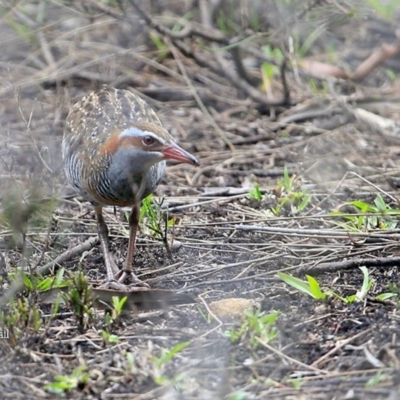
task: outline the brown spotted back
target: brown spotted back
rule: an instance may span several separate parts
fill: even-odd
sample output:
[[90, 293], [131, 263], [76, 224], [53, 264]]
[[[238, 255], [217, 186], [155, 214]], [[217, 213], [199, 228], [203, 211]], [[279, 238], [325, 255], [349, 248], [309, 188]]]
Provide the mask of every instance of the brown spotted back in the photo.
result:
[[149, 128], [162, 137], [170, 139], [169, 133], [163, 128], [159, 119], [154, 110], [142, 99], [129, 91], [117, 89], [105, 86], [100, 90], [89, 94], [73, 106], [67, 118], [64, 133], [62, 150], [65, 164], [66, 177], [73, 187], [85, 197], [92, 201], [95, 196], [95, 188], [104, 177], [110, 162], [111, 154], [102, 151], [108, 144], [107, 142], [113, 134], [122, 132], [126, 128], [137, 126], [143, 129]]

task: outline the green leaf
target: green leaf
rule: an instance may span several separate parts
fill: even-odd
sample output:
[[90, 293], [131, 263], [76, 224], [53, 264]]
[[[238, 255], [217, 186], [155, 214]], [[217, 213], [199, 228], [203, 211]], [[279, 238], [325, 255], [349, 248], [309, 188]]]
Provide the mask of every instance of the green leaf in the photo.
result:
[[250, 199], [255, 200], [261, 201], [263, 197], [260, 189], [258, 183], [256, 183], [253, 188], [249, 190], [249, 195]]
[[393, 297], [398, 296], [398, 294], [396, 293], [383, 293], [378, 295], [377, 294], [376, 299], [383, 301]]
[[164, 364], [168, 362], [177, 354], [185, 348], [191, 343], [189, 342], [181, 342], [176, 345], [169, 350], [163, 349], [163, 353], [160, 357], [155, 360], [157, 366], [160, 367]]
[[326, 298], [326, 294], [322, 292], [322, 291], [318, 282], [315, 278], [309, 275], [306, 275], [310, 288], [311, 291], [314, 295], [316, 299], [320, 299], [322, 300]]
[[288, 274], [282, 272], [278, 272], [278, 275], [280, 279], [281, 279], [287, 284], [293, 287], [298, 290], [302, 291], [302, 292], [307, 294], [314, 298], [316, 298], [309, 285], [305, 282]]
[[33, 291], [34, 290], [34, 286], [32, 281], [28, 275], [27, 274], [23, 274], [23, 281], [25, 286], [29, 291]]
[[352, 205], [360, 210], [361, 212], [366, 213], [376, 213], [377, 209], [373, 206], [367, 203], [357, 200], [349, 202], [345, 203], [351, 205]]
[[113, 295], [112, 300], [113, 307], [119, 311], [121, 311], [123, 307], [127, 300], [127, 296], [122, 297], [121, 300], [118, 296], [114, 296]]
[[345, 302], [348, 303], [354, 303], [357, 299], [357, 295], [355, 294], [350, 296], [349, 296], [345, 298], [344, 299]]
[[63, 282], [65, 272], [65, 268], [60, 268], [57, 272], [55, 276], [53, 286], [60, 287], [58, 286], [68, 282]]
[[280, 312], [278, 311], [274, 311], [276, 312], [271, 313], [261, 316], [259, 320], [263, 324], [273, 325], [276, 321], [280, 314]]
[[303, 211], [303, 210], [309, 203], [312, 197], [312, 195], [311, 194], [305, 195], [304, 193], [304, 196], [302, 200], [298, 206], [298, 210], [299, 212]]
[[356, 300], [359, 301], [363, 301], [363, 300], [367, 294], [373, 283], [373, 280], [369, 278], [369, 273], [368, 269], [364, 266], [360, 267], [361, 272], [362, 270], [363, 276], [363, 283], [360, 291], [357, 291], [356, 295]]
[[44, 279], [37, 284], [37, 290], [41, 291], [45, 291], [50, 289], [52, 285], [54, 278], [50, 277], [48, 277]]

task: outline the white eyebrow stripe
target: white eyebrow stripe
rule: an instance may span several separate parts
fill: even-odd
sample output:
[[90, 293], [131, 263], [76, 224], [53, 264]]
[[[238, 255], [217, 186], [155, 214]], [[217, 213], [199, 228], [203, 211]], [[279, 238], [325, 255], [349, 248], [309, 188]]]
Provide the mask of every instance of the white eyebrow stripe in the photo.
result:
[[131, 127], [126, 129], [120, 133], [119, 138], [129, 137], [130, 138], [135, 137], [139, 137], [144, 138], [142, 137], [150, 136], [162, 143], [165, 144], [165, 140], [154, 133], [149, 131], [144, 131], [140, 129], [135, 127]]

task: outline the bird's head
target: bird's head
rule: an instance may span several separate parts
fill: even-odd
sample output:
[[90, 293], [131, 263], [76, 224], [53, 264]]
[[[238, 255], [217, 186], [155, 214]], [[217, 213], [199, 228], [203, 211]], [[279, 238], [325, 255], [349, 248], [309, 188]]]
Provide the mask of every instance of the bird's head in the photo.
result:
[[147, 168], [159, 162], [166, 160], [174, 160], [182, 163], [186, 163], [198, 166], [199, 162], [193, 155], [183, 149], [174, 142], [170, 134], [163, 128], [157, 124], [146, 122], [139, 122], [134, 125], [118, 131], [111, 135], [104, 144], [101, 150], [102, 153], [112, 155], [122, 152], [131, 154], [133, 158], [142, 163], [142, 167]]

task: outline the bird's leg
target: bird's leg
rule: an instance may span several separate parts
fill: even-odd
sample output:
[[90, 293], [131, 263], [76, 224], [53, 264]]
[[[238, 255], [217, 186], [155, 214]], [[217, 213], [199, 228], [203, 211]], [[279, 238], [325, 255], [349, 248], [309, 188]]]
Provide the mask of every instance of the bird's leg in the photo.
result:
[[150, 286], [146, 283], [142, 281], [134, 274], [132, 266], [133, 255], [135, 247], [136, 235], [138, 227], [139, 222], [140, 208], [140, 204], [135, 204], [132, 208], [129, 218], [129, 225], [130, 231], [128, 247], [127, 255], [125, 263], [124, 268], [117, 273], [114, 277], [119, 283], [123, 283], [129, 276], [134, 285], [143, 287], [144, 288], [149, 288]]
[[97, 221], [98, 234], [103, 252], [107, 273], [107, 281], [112, 281], [114, 278], [114, 274], [118, 272], [118, 269], [115, 263], [112, 255], [109, 249], [109, 235], [108, 228], [104, 219], [102, 212], [102, 206], [95, 206], [95, 210]]

